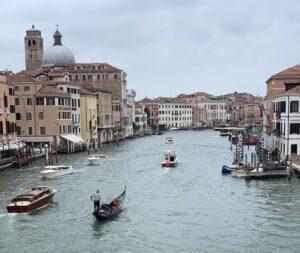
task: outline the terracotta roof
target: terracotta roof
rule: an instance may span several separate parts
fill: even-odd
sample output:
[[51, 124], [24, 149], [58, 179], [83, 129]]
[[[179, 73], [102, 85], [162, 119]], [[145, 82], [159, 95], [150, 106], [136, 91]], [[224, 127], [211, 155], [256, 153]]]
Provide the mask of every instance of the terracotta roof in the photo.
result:
[[136, 102], [140, 103], [154, 103], [154, 100], [150, 99], [146, 97], [145, 98], [139, 101]]
[[15, 73], [17, 74], [7, 76], [7, 82], [13, 83], [17, 82], [15, 83], [22, 82], [20, 83], [25, 82], [37, 82], [34, 78], [26, 73], [20, 72], [19, 73]]
[[205, 92], [194, 92], [196, 93], [188, 94], [181, 94], [176, 97], [181, 98], [185, 98], [196, 97], [200, 96], [207, 97], [216, 97], [213, 95], [209, 94]]
[[85, 89], [81, 87], [80, 88], [80, 95], [95, 96], [96, 98], [96, 95], [94, 93], [90, 92]]
[[89, 91], [94, 92], [100, 91], [101, 92], [107, 92], [112, 93], [112, 90], [106, 87], [108, 86], [101, 83], [86, 82], [84, 83], [78, 83], [80, 86], [81, 87]]
[[187, 104], [191, 104], [185, 101], [182, 101], [182, 100], [178, 98], [166, 97], [159, 97], [155, 99], [153, 99], [153, 100], [159, 103], [172, 103]]
[[46, 96], [51, 97], [49, 96], [60, 97], [71, 97], [71, 95], [59, 89], [57, 89], [53, 87], [46, 84], [43, 84], [41, 88], [40, 88], [36, 94], [37, 97], [42, 96]]
[[300, 64], [298, 64], [294, 66], [286, 69], [278, 73], [271, 76], [266, 82], [267, 84], [270, 80], [275, 79], [279, 80], [288, 79], [300, 79]]
[[[75, 66], [71, 68], [67, 68], [69, 72], [74, 73], [97, 72], [118, 72], [122, 71], [122, 70], [109, 64], [105, 63], [76, 63]], [[101, 68], [99, 69], [92, 69], [92, 66], [101, 66]], [[76, 66], [81, 66], [84, 68], [82, 69], [76, 69]]]

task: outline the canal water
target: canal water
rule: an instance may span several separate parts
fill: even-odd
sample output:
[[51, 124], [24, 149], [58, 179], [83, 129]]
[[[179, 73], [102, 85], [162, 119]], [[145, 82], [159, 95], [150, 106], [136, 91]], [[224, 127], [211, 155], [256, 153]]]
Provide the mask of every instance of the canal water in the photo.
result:
[[[214, 131], [178, 131], [159, 136], [145, 137], [130, 141], [104, 146], [104, 152], [111, 158], [109, 163], [93, 166], [87, 165], [86, 153], [59, 156], [59, 164], [73, 165], [77, 173], [50, 180], [41, 180], [40, 173], [43, 166], [43, 160], [36, 161], [33, 165], [20, 169], [10, 169], [0, 173], [0, 253], [30, 252], [173, 252], [300, 252], [300, 181], [294, 177], [291, 181], [284, 179], [245, 182], [244, 180], [221, 175], [221, 165], [232, 161], [232, 152], [227, 138]], [[5, 208], [10, 199], [29, 188], [38, 185], [48, 185], [58, 190], [53, 203], [46, 208], [29, 215], [15, 214], [7, 214]], [[93, 206], [89, 197], [99, 188], [103, 200], [109, 201], [123, 191], [125, 184], [127, 188], [126, 197], [122, 214], [113, 220], [103, 223], [99, 222], [92, 216]], [[163, 151], [170, 148], [176, 151], [180, 165], [174, 169], [162, 169], [161, 164]], [[164, 139], [171, 134], [177, 142], [173, 145], [164, 145]]]

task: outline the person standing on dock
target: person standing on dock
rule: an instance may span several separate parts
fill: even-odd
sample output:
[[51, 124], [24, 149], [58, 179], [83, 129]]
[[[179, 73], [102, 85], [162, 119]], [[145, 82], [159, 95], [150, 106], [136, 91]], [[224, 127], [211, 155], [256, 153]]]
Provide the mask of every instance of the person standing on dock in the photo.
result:
[[93, 200], [94, 204], [94, 211], [98, 211], [100, 207], [101, 195], [100, 197], [99, 190], [97, 190], [96, 193], [91, 196], [91, 200]]

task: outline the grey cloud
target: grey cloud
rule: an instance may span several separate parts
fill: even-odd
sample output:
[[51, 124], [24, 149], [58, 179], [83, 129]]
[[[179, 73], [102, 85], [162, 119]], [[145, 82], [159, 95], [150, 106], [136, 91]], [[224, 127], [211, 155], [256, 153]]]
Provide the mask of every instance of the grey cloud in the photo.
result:
[[0, 69], [11, 67], [15, 71], [24, 68], [23, 38], [26, 30], [33, 22], [42, 32], [45, 48], [52, 44], [52, 35], [55, 29], [55, 24], [59, 23], [65, 45], [72, 50], [78, 62], [95, 61], [103, 61], [124, 69], [128, 74], [128, 86], [136, 90], [139, 98], [144, 96], [175, 95], [182, 92], [190, 92], [201, 90], [217, 94], [229, 92], [234, 90], [265, 94], [265, 81], [270, 75], [299, 62], [298, 44], [299, 38], [298, 32], [300, 20], [298, 12], [300, 3], [295, 0], [286, 1], [254, 0], [241, 1], [235, 0], [146, 0], [76, 1], [66, 0], [40, 1], [32, 0], [22, 1], [13, 0], [9, 1], [1, 1], [0, 15], [1, 19], [0, 31], [2, 35], [0, 42]]

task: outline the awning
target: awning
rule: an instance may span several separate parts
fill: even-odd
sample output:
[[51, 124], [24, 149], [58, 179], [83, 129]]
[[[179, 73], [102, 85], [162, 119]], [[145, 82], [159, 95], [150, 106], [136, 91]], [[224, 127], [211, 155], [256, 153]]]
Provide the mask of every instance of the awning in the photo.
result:
[[10, 143], [8, 146], [8, 144], [4, 144], [4, 147], [3, 144], [0, 144], [0, 151], [9, 150], [14, 150], [19, 149], [25, 147], [25, 144], [21, 142], [17, 143], [19, 144], [14, 143]]
[[63, 138], [74, 143], [79, 144], [87, 142], [80, 137], [73, 134], [65, 134], [63, 135], [59, 135]]

